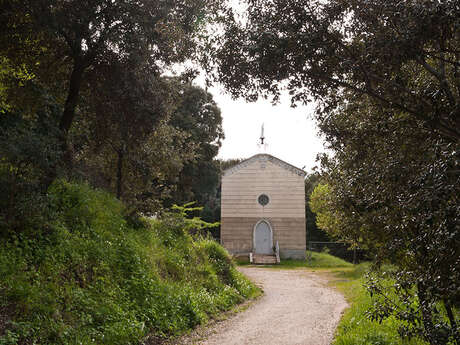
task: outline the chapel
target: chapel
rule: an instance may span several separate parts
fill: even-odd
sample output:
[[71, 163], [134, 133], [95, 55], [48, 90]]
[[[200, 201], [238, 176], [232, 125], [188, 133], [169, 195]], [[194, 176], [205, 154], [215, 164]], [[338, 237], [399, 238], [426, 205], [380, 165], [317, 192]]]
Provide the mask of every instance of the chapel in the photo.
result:
[[223, 171], [222, 176], [221, 203], [221, 244], [232, 254], [236, 256], [246, 256], [251, 259], [255, 256], [278, 256], [277, 260], [285, 258], [306, 259], [306, 237], [305, 194], [304, 179], [306, 174], [303, 170], [271, 155], [263, 153], [253, 156]]

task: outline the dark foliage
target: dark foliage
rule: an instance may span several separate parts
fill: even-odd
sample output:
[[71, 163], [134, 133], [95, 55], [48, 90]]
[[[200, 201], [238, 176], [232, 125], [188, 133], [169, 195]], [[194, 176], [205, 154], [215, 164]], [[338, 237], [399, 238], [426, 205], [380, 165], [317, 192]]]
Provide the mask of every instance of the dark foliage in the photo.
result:
[[[314, 189], [318, 184], [320, 180], [320, 174], [316, 172], [308, 174], [305, 179], [305, 196], [306, 218], [306, 231], [307, 249], [309, 241], [315, 241], [326, 242], [331, 241], [329, 237], [326, 232], [317, 227], [316, 220], [316, 213], [312, 212], [311, 208], [309, 204], [311, 195]], [[343, 257], [334, 252], [333, 255]]]
[[61, 153], [58, 139], [60, 134], [56, 124], [60, 108], [51, 102], [48, 106], [42, 108], [32, 117], [16, 111], [3, 109], [0, 113], [0, 230], [1, 236], [10, 236], [17, 232], [25, 230], [32, 231], [37, 222], [43, 224], [51, 215], [48, 208], [48, 201], [43, 181], [47, 174], [53, 171], [61, 158]]
[[[174, 103], [180, 101], [173, 96], [177, 91], [166, 79], [159, 76], [144, 61], [132, 56], [120, 62], [118, 56], [108, 56], [87, 79], [89, 91], [84, 94], [84, 103], [79, 107], [85, 115], [76, 119], [70, 138], [74, 160], [74, 173], [83, 177], [94, 185], [112, 192], [117, 198], [122, 200], [134, 210], [148, 213], [160, 205], [161, 191], [154, 182], [159, 179], [159, 172], [166, 174], [172, 170], [179, 170], [181, 166], [173, 169], [165, 162], [173, 160], [174, 155], [180, 147], [181, 140], [177, 138], [177, 144], [169, 148], [161, 143], [167, 144], [175, 135], [174, 130], [168, 131], [167, 125]], [[179, 157], [184, 158], [188, 155], [184, 154]], [[146, 191], [150, 192], [147, 196]]]
[[177, 104], [168, 123], [172, 126], [188, 134], [185, 144], [189, 147], [194, 147], [194, 158], [185, 163], [176, 181], [169, 182], [174, 189], [168, 202], [183, 204], [191, 201], [195, 201], [204, 208], [200, 215], [207, 221], [214, 222], [220, 218], [220, 203], [217, 197], [220, 178], [219, 164], [215, 159], [224, 137], [221, 113], [220, 109], [215, 102], [212, 95], [203, 89], [188, 83], [181, 83], [177, 80], [171, 80], [177, 93]]
[[[60, 139], [62, 148], [66, 151], [65, 162], [70, 166], [71, 154], [68, 150], [67, 137], [75, 119], [87, 76], [100, 67], [106, 68], [107, 57], [115, 57], [122, 62], [129, 56], [134, 56], [142, 63], [147, 63], [150, 69], [159, 73], [173, 64], [183, 62], [196, 56], [198, 43], [204, 26], [220, 15], [223, 7], [219, 1], [209, 0], [177, 1], [115, 1], [93, 0], [82, 1], [46, 0], [32, 0], [22, 1], [0, 1], [1, 30], [0, 45], [0, 55], [7, 58], [15, 70], [23, 67], [58, 97], [63, 109], [58, 119], [58, 126], [62, 133]], [[49, 179], [48, 184], [52, 182], [56, 172]]]
[[[339, 234], [344, 240], [354, 241], [374, 254], [379, 274], [372, 276], [369, 281], [369, 289], [377, 299], [371, 317], [378, 320], [393, 315], [406, 322], [400, 331], [402, 336], [422, 336], [432, 344], [454, 344], [458, 336], [458, 309], [460, 305], [460, 275], [458, 268], [460, 263], [459, 180], [459, 163], [458, 148], [437, 134], [427, 135], [421, 123], [406, 115], [391, 113], [373, 105], [364, 98], [347, 104], [342, 111], [334, 114], [320, 124], [335, 153], [334, 157], [323, 157], [324, 178], [332, 189], [329, 207], [350, 225], [340, 229]], [[387, 298], [389, 288], [381, 285], [385, 276], [378, 268], [380, 264], [387, 261], [396, 264], [396, 269], [388, 273], [394, 280], [395, 298]]]

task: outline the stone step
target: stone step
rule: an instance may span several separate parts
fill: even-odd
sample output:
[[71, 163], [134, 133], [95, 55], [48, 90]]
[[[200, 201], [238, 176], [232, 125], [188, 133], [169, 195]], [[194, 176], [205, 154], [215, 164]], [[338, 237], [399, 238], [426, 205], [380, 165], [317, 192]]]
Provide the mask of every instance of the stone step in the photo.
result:
[[277, 263], [275, 255], [266, 255], [254, 254], [253, 257], [253, 263], [256, 264], [275, 264]]

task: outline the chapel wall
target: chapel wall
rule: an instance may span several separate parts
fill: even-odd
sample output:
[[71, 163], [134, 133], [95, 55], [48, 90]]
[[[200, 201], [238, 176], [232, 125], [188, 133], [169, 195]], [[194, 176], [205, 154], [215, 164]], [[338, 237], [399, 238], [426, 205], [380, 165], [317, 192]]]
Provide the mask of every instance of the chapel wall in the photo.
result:
[[[305, 224], [305, 206], [304, 175], [288, 169], [284, 166], [280, 166], [277, 161], [266, 159], [263, 155], [260, 159], [249, 161], [233, 171], [227, 171], [222, 178], [221, 209], [221, 244], [233, 254], [253, 252], [253, 233], [255, 224], [262, 219], [267, 219], [273, 229], [273, 243], [279, 242], [281, 257], [305, 258], [306, 243]], [[258, 202], [258, 197], [262, 194], [267, 194], [271, 200], [264, 208]]]
[[[304, 180], [303, 176], [295, 175], [291, 172], [269, 161], [262, 163], [256, 162], [240, 169], [232, 174], [225, 175], [222, 179], [221, 205], [222, 213], [222, 217], [249, 217], [253, 216], [260, 217], [305, 217], [305, 193]], [[258, 198], [261, 193], [267, 194], [270, 199], [270, 203], [263, 208], [258, 202]], [[261, 164], [265, 164], [265, 168], [261, 168]]]
[[[282, 257], [293, 257], [286, 253], [294, 253], [298, 256], [305, 257], [306, 244], [305, 233], [305, 218], [291, 218], [267, 217], [266, 219], [270, 224], [273, 231], [273, 239], [274, 243], [279, 242], [280, 249]], [[245, 254], [253, 251], [253, 233], [255, 224], [261, 219], [257, 217], [226, 217], [221, 219], [221, 243], [231, 254]]]

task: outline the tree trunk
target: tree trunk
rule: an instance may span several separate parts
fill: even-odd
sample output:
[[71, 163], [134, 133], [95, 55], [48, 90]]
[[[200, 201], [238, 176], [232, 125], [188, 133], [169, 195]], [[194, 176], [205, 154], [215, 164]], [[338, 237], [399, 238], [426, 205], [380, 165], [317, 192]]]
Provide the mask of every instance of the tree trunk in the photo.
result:
[[66, 138], [73, 121], [75, 113], [75, 109], [78, 103], [79, 96], [83, 74], [85, 70], [85, 65], [81, 59], [76, 59], [74, 63], [73, 69], [70, 77], [69, 88], [65, 105], [64, 111], [59, 124], [59, 128], [63, 133], [64, 137]]
[[444, 304], [446, 311], [450, 324], [454, 338], [455, 339], [459, 339], [460, 337], [460, 336], [457, 325], [456, 318], [453, 312], [453, 309], [451, 303], [447, 300], [445, 298], [444, 303]]
[[[69, 87], [63, 113], [59, 123], [59, 129], [61, 130], [60, 139], [60, 144], [63, 155], [63, 165], [70, 170], [71, 166], [71, 153], [68, 146], [68, 131], [70, 130], [75, 114], [75, 110], [78, 103], [79, 96], [83, 74], [86, 68], [84, 63], [80, 58], [75, 59], [69, 83]], [[58, 174], [58, 166], [53, 166], [43, 180], [42, 180], [45, 190], [54, 182]]]
[[117, 171], [117, 191], [116, 195], [117, 199], [121, 200], [122, 194], [122, 178], [123, 158], [124, 154], [122, 150], [119, 150], [118, 152]]
[[425, 288], [422, 283], [417, 283], [417, 290], [423, 324], [425, 331], [425, 337], [428, 342], [432, 345], [437, 345], [436, 339], [433, 339], [433, 324], [432, 313], [426, 297], [426, 292]]

